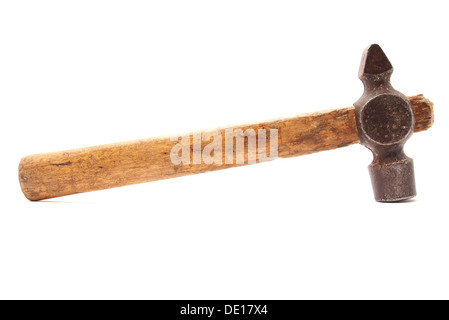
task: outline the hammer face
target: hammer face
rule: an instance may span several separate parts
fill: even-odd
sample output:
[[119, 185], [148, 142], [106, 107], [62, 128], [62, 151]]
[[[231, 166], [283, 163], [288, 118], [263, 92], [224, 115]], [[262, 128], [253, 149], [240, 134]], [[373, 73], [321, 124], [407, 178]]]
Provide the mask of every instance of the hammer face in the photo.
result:
[[374, 193], [376, 201], [383, 202], [394, 202], [408, 199], [416, 196], [416, 192], [414, 171], [413, 160], [405, 156], [404, 158], [398, 161], [389, 163], [373, 163], [368, 166]]
[[369, 169], [376, 201], [389, 202], [398, 201], [414, 197], [416, 194], [413, 161], [404, 154], [403, 149], [404, 144], [412, 134], [415, 123], [413, 108], [407, 98], [391, 86], [390, 79], [393, 68], [388, 59], [378, 45], [371, 45], [364, 53], [360, 69], [359, 76], [365, 87], [364, 95], [354, 104], [358, 131], [360, 142], [373, 152], [374, 159]]

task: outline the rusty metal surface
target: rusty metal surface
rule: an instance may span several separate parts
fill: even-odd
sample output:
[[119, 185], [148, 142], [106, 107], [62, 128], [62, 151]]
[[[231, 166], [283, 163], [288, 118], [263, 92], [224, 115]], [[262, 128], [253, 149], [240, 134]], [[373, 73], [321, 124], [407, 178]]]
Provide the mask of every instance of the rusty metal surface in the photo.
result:
[[413, 160], [404, 154], [403, 147], [412, 134], [415, 123], [414, 111], [407, 97], [393, 88], [390, 82], [390, 78], [393, 71], [392, 65], [380, 47], [375, 44], [367, 48], [363, 55], [359, 73], [359, 77], [363, 83], [365, 88], [363, 95], [354, 105], [355, 109], [358, 132], [361, 143], [372, 151], [374, 159], [369, 168], [375, 199], [382, 202], [393, 202], [413, 198], [416, 194]]

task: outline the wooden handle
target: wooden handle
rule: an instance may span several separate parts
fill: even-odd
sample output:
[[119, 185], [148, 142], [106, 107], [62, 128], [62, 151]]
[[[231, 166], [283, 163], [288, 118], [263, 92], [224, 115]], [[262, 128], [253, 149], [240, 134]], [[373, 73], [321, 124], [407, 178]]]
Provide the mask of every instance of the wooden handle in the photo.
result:
[[[248, 160], [262, 160], [248, 152], [248, 139], [244, 139], [245, 149], [238, 149], [233, 144], [233, 162], [226, 164], [225, 151], [222, 152], [222, 164], [212, 163], [194, 163], [195, 151], [200, 146], [202, 151], [211, 141], [203, 141], [205, 133], [203, 132], [198, 145], [193, 134], [188, 147], [191, 151], [189, 163], [173, 164], [170, 155], [173, 148], [179, 141], [173, 141], [168, 137], [160, 137], [52, 153], [32, 155], [22, 159], [19, 166], [19, 179], [23, 193], [30, 200], [38, 200], [152, 181], [211, 171], [248, 164]], [[354, 106], [335, 110], [318, 112], [264, 122], [237, 126], [231, 128], [244, 130], [253, 129], [257, 136], [258, 129], [278, 129], [278, 157], [292, 157], [347, 146], [359, 142], [356, 125]], [[415, 112], [416, 121], [414, 132], [426, 130], [433, 125], [433, 104], [421, 95], [409, 97]], [[224, 144], [226, 127], [218, 129]], [[243, 153], [244, 164], [236, 164], [239, 153]]]

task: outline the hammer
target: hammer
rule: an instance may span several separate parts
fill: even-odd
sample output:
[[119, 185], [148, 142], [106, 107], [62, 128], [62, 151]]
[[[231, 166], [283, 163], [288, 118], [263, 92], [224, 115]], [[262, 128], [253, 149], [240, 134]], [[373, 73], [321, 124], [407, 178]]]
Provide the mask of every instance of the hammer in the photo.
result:
[[[257, 123], [247, 124], [170, 137], [166, 136], [58, 152], [32, 155], [23, 158], [19, 165], [19, 180], [24, 195], [30, 200], [34, 201], [98, 190], [183, 176], [256, 163], [281, 158], [298, 156], [348, 146], [359, 142], [373, 152], [373, 162], [368, 166], [376, 201], [393, 202], [411, 198], [416, 195], [413, 160], [405, 155], [402, 147], [414, 132], [425, 131], [433, 125], [433, 103], [421, 95], [406, 97], [391, 86], [390, 79], [393, 67], [379, 45], [373, 44], [364, 51], [358, 75], [365, 87], [362, 97], [351, 107], [311, 113]], [[269, 145], [269, 157], [266, 150]]]

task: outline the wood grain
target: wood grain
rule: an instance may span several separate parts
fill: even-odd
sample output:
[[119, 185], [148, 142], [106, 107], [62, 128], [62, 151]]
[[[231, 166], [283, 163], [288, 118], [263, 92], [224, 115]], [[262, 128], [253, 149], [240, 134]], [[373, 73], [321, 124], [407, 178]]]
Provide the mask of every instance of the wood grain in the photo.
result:
[[[194, 135], [190, 144], [190, 163], [173, 164], [170, 157], [171, 150], [178, 142], [166, 137], [160, 137], [44, 154], [31, 155], [22, 159], [19, 166], [19, 180], [24, 195], [30, 200], [40, 200], [73, 194], [177, 177], [245, 165], [250, 159], [260, 161], [258, 156], [248, 152], [248, 140], [244, 139], [245, 147], [242, 151], [233, 146], [233, 163], [225, 164], [225, 152], [221, 153], [222, 163], [201, 164], [193, 164], [193, 152], [200, 146], [193, 143]], [[253, 129], [257, 135], [258, 129], [278, 129], [278, 157], [291, 157], [348, 146], [359, 142], [356, 126], [354, 107], [348, 107], [334, 110], [317, 112], [263, 122], [229, 127], [235, 129]], [[426, 130], [433, 125], [433, 104], [422, 95], [409, 97], [415, 112], [416, 119], [415, 132]], [[239, 153], [243, 152], [244, 164], [235, 163]], [[225, 139], [225, 128], [219, 128], [217, 132], [221, 134], [223, 144]], [[209, 144], [208, 140], [200, 142], [202, 151]], [[202, 137], [210, 132], [201, 132]]]

